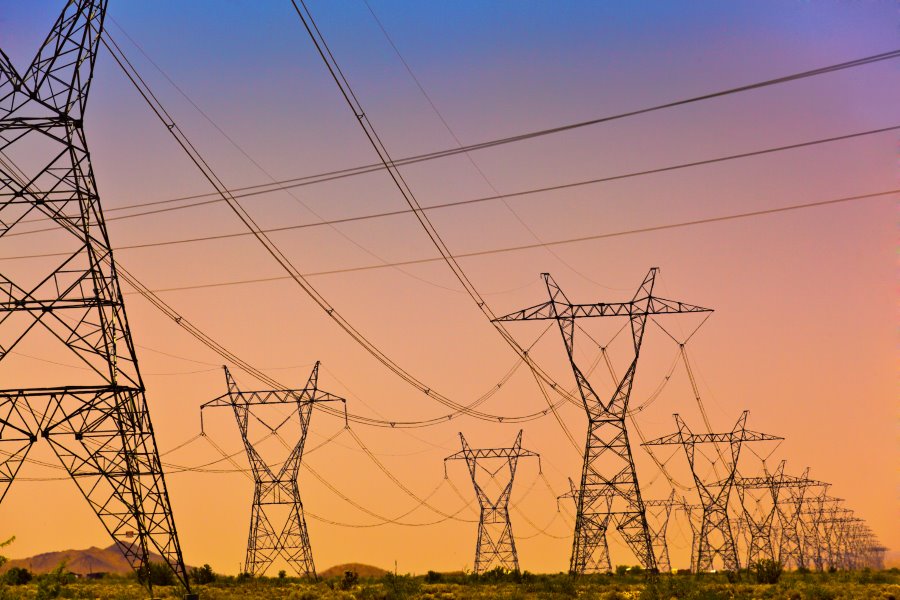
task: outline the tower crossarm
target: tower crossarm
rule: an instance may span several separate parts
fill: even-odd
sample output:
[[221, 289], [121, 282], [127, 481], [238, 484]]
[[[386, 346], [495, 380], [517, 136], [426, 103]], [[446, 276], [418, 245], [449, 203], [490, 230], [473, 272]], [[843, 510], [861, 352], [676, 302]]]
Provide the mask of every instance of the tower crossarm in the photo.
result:
[[630, 317], [671, 314], [706, 312], [713, 312], [711, 309], [656, 297], [651, 297], [636, 301], [615, 303], [569, 304], [554, 300], [543, 303], [493, 319], [498, 322], [538, 320], [568, 319], [617, 316]]
[[643, 443], [643, 446], [686, 444], [688, 445], [706, 443], [739, 443], [755, 441], [761, 441], [782, 440], [785, 438], [768, 434], [746, 430], [733, 432], [723, 433], [716, 433], [694, 434], [684, 435], [679, 432], [665, 436]]
[[[479, 574], [496, 567], [509, 570], [518, 571], [519, 566], [510, 517], [509, 504], [516, 472], [518, 459], [522, 457], [536, 457], [540, 460], [540, 454], [522, 448], [521, 442], [523, 432], [520, 430], [512, 447], [479, 449], [474, 449], [469, 446], [463, 434], [459, 433], [462, 450], [444, 459], [445, 479], [447, 475], [447, 461], [465, 459], [480, 509], [474, 566], [474, 571]], [[498, 495], [490, 496], [478, 480], [479, 469], [485, 472], [497, 483], [500, 490]], [[488, 469], [478, 461], [490, 461], [496, 465], [498, 461], [503, 461], [496, 470]], [[502, 470], [503, 478], [496, 478]]]
[[518, 458], [531, 456], [540, 458], [540, 454], [526, 449], [504, 448], [491, 448], [489, 449], [472, 449], [462, 450], [445, 458], [444, 460], [469, 459], [511, 458]]
[[216, 407], [247, 408], [253, 406], [287, 404], [301, 405], [328, 402], [341, 402], [344, 406], [345, 424], [347, 419], [346, 399], [335, 394], [318, 389], [317, 385], [318, 373], [320, 362], [317, 361], [305, 388], [297, 389], [265, 390], [246, 391], [238, 389], [227, 367], [223, 367], [229, 387], [229, 392], [205, 403], [200, 406], [201, 416], [201, 432], [204, 432], [203, 421], [203, 410]]

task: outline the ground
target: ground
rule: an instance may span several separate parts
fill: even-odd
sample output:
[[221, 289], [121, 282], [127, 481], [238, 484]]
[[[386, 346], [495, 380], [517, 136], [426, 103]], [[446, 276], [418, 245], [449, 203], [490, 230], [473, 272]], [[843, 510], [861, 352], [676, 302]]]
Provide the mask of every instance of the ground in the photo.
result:
[[[222, 577], [208, 585], [196, 586], [201, 598], [212, 600], [240, 599], [279, 600], [414, 600], [493, 599], [528, 600], [532, 599], [669, 600], [781, 599], [796, 600], [900, 600], [900, 571], [894, 569], [887, 571], [844, 573], [785, 573], [776, 584], [758, 584], [750, 574], [728, 577], [724, 574], [705, 575], [700, 577], [688, 575], [665, 575], [650, 581], [642, 574], [592, 576], [573, 579], [566, 575], [498, 574], [480, 578], [459, 574], [432, 574], [417, 577], [387, 575], [381, 578], [332, 577], [315, 583], [291, 578], [250, 580]], [[148, 593], [131, 577], [116, 577], [95, 581], [62, 581], [41, 577], [25, 585], [3, 585], [0, 589], [0, 600], [38, 599], [59, 597], [107, 600], [144, 600]], [[184, 591], [172, 586], [154, 586], [154, 596], [160, 598], [181, 598]]]

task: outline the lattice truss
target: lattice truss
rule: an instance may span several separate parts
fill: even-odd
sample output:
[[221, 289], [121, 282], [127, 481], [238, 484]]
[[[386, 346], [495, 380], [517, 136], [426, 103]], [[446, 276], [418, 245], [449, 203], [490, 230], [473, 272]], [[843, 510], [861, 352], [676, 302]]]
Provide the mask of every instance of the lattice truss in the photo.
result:
[[[318, 388], [319, 361], [314, 367], [303, 389], [285, 390], [241, 391], [226, 367], [225, 372], [228, 393], [202, 405], [200, 410], [215, 407], [232, 407], [242, 438], [254, 479], [254, 492], [244, 571], [255, 576], [262, 575], [280, 555], [298, 575], [316, 579], [316, 572], [299, 490], [298, 475], [313, 408], [316, 403], [329, 402], [340, 402], [344, 404], [346, 417], [346, 400]], [[251, 441], [250, 430], [253, 423], [261, 425], [266, 434], [265, 438], [275, 437], [284, 443], [289, 453], [276, 472], [263, 457], [258, 442]], [[285, 442], [280, 432], [292, 422], [299, 423], [299, 439], [291, 446]], [[287, 413], [270, 411], [263, 417], [260, 410], [289, 404], [293, 410]], [[270, 421], [272, 413], [276, 419], [274, 423]]]
[[[674, 509], [681, 505], [681, 501], [675, 499], [675, 491], [672, 489], [668, 498], [655, 500], [651, 499], [644, 501], [645, 512], [653, 550], [657, 567], [660, 572], [671, 572], [671, 564], [666, 536], [669, 523]], [[604, 536], [597, 550], [597, 556], [604, 566], [602, 571], [611, 573], [612, 567], [609, 554], [607, 538]], [[569, 491], [557, 497], [557, 506], [562, 499], [570, 499], [577, 503], [578, 491], [573, 481], [569, 478]], [[607, 503], [611, 503], [613, 497], [609, 493], [606, 497]]]
[[824, 490], [819, 494], [804, 501], [799, 512], [801, 527], [804, 532], [802, 539], [804, 555], [810, 557], [816, 570], [835, 569], [884, 568], [884, 558], [887, 548], [881, 545], [874, 534], [862, 519], [855, 516], [853, 511], [843, 506], [843, 499], [831, 496]]
[[[544, 303], [500, 317], [498, 321], [555, 320], [558, 324], [588, 419], [588, 428], [580, 486], [577, 491], [575, 528], [570, 571], [577, 574], [609, 571], [611, 566], [606, 535], [611, 522], [645, 569], [652, 570], [657, 568], [654, 552], [654, 536], [647, 522], [645, 504], [642, 498], [625, 423], [638, 360], [648, 318], [653, 315], [708, 312], [712, 310], [652, 295], [658, 269], [652, 267], [630, 302], [616, 303], [572, 304], [549, 274], [543, 274], [550, 299]], [[577, 318], [624, 317], [630, 320], [635, 356], [618, 384], [611, 398], [604, 401], [595, 391], [575, 359], [575, 328]]]
[[776, 557], [773, 543], [775, 518], [779, 499], [780, 490], [775, 481], [779, 476], [783, 476], [784, 463], [783, 461], [773, 475], [767, 473], [761, 477], [745, 477], [737, 476], [734, 481], [742, 513], [740, 519], [739, 531], [745, 531], [748, 539], [746, 560], [744, 564], [749, 567], [764, 560], [772, 560]]
[[[40, 438], [47, 441], [134, 570], [147, 573], [150, 550], [160, 553], [186, 589], [188, 583], [124, 305], [83, 130], [83, 119], [106, 10], [106, 0], [69, 0], [25, 73], [17, 72], [7, 55], [0, 50], [0, 244], [3, 256], [35, 253], [34, 237], [21, 237], [21, 233], [41, 228], [40, 250], [54, 249], [53, 256], [4, 261], [0, 273], [0, 409], [0, 498], [4, 497], [34, 443]], [[81, 369], [34, 369], [22, 363], [22, 354], [51, 363], [77, 364]]]
[[[702, 506], [702, 517], [694, 546], [692, 568], [693, 572], [704, 572], [713, 570], [715, 558], [720, 557], [727, 571], [738, 571], [740, 564], [728, 511], [730, 497], [736, 475], [741, 448], [744, 443], [782, 440], [783, 438], [745, 429], [749, 411], [744, 411], [732, 431], [725, 433], [693, 434], [678, 414], [674, 415], [678, 432], [644, 443], [648, 446], [671, 445], [681, 445], [686, 453]], [[704, 482], [699, 472], [700, 463], [697, 456], [697, 446], [702, 444], [727, 445], [728, 453], [720, 453], [720, 462], [727, 472], [720, 481]]]
[[[460, 432], [462, 450], [444, 459], [446, 477], [447, 461], [465, 459], [480, 507], [480, 514], [473, 572], [480, 574], [498, 567], [510, 571], [519, 571], [518, 557], [511, 525], [509, 506], [518, 460], [523, 457], [537, 457], [540, 462], [539, 454], [522, 448], [522, 431], [520, 430], [512, 447], [502, 448], [472, 449]], [[487, 489], [489, 484], [495, 484], [500, 490], [499, 495], [491, 495]]]

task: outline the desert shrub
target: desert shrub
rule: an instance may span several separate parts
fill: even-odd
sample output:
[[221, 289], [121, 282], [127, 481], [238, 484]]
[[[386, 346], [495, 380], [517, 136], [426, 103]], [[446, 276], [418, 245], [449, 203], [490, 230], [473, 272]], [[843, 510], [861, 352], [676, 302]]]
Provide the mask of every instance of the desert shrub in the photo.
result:
[[437, 583], [442, 581], [442, 574], [438, 572], [432, 571], [434, 570], [429, 570], [425, 576], [424, 579], [426, 583]]
[[783, 570], [782, 564], [778, 561], [770, 559], [764, 559], [755, 563], [752, 567], [754, 578], [757, 583], [768, 584], [774, 584], [778, 582], [781, 577]]
[[36, 600], [46, 600], [60, 597], [63, 592], [66, 585], [74, 580], [74, 575], [66, 570], [66, 562], [61, 562], [54, 570], [37, 578], [37, 589]]
[[137, 570], [137, 577], [139, 582], [144, 585], [151, 585], [168, 586], [175, 585], [176, 581], [175, 576], [168, 564], [163, 562], [151, 562]]
[[836, 596], [834, 591], [818, 583], [807, 586], [803, 590], [803, 600], [834, 600]]
[[357, 572], [350, 570], [344, 571], [344, 572], [344, 573], [339, 583], [339, 588], [342, 590], [350, 590], [358, 584], [359, 576]]
[[659, 600], [684, 599], [689, 598], [692, 588], [691, 580], [687, 577], [675, 576], [660, 576], [660, 577], [649, 580], [642, 590], [639, 596], [639, 600]]
[[202, 567], [190, 569], [189, 578], [195, 583], [203, 585], [213, 583], [216, 579], [216, 575], [209, 564], [204, 564]]
[[523, 578], [524, 587], [527, 591], [536, 593], [540, 597], [549, 597], [558, 596], [574, 598], [577, 597], [578, 593], [575, 581], [572, 576], [564, 575], [534, 575], [529, 573], [527, 579]]
[[23, 585], [29, 583], [33, 577], [32, 573], [27, 569], [20, 567], [11, 567], [3, 576], [3, 582], [12, 585]]
[[403, 600], [414, 597], [420, 590], [421, 584], [418, 580], [411, 576], [407, 575], [396, 575], [392, 573], [387, 573], [381, 580], [386, 593], [385, 600]]

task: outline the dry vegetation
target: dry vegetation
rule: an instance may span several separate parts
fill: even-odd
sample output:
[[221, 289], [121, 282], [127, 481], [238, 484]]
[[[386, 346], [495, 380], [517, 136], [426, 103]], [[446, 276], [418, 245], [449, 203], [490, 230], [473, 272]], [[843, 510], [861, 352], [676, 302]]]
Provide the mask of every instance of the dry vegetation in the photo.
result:
[[[566, 575], [501, 574], [495, 573], [480, 577], [462, 574], [445, 574], [431, 573], [425, 576], [396, 576], [389, 574], [379, 578], [360, 578], [352, 574], [324, 579], [314, 583], [292, 578], [243, 579], [219, 576], [211, 583], [196, 586], [203, 599], [314, 600], [498, 599], [523, 600], [529, 599], [672, 600], [779, 599], [800, 600], [900, 600], [900, 571], [893, 569], [886, 571], [819, 573], [785, 573], [776, 584], [757, 584], [752, 574], [744, 573], [739, 576], [720, 574], [697, 577], [689, 575], [664, 575], [651, 580], [642, 574], [591, 576], [574, 579]], [[113, 600], [145, 600], [146, 592], [133, 577], [112, 577], [96, 581], [77, 580], [58, 573], [36, 577], [25, 585], [0, 584], [0, 600], [59, 598], [75, 598]], [[181, 598], [182, 590], [173, 586], [154, 586], [154, 596], [161, 598]]]

